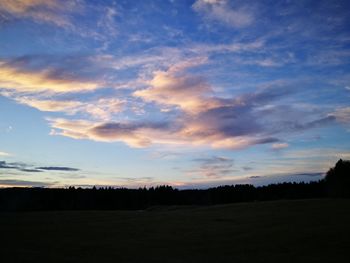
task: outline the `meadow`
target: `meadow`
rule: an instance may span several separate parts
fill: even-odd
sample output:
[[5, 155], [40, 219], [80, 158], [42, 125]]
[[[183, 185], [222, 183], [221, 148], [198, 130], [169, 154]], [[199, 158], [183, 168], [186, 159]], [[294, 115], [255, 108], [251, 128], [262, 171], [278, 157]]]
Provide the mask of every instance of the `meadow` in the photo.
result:
[[310, 200], [287, 200], [243, 203], [211, 206], [158, 206], [136, 211], [68, 211], [22, 212], [0, 212], [1, 240], [0, 253], [2, 262], [348, 262], [350, 247], [350, 199], [312, 199]]

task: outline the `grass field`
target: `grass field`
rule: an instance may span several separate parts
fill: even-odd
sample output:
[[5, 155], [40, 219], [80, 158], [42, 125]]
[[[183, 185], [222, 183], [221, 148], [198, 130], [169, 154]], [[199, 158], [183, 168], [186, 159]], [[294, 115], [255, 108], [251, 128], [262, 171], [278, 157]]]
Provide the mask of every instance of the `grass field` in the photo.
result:
[[0, 251], [1, 262], [349, 262], [350, 256], [350, 200], [299, 200], [297, 201], [282, 201], [246, 203], [207, 207], [160, 207], [144, 211], [77, 211], [55, 212], [0, 213], [1, 242]]

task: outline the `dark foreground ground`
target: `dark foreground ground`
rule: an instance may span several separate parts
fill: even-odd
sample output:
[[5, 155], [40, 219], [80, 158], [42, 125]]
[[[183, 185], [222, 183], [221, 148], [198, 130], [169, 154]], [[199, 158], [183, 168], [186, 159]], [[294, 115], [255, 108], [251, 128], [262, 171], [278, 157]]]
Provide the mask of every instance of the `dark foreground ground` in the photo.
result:
[[157, 207], [144, 211], [87, 211], [0, 213], [0, 252], [1, 262], [270, 262], [349, 262], [350, 254], [350, 200], [324, 200], [281, 201], [248, 203], [207, 207]]

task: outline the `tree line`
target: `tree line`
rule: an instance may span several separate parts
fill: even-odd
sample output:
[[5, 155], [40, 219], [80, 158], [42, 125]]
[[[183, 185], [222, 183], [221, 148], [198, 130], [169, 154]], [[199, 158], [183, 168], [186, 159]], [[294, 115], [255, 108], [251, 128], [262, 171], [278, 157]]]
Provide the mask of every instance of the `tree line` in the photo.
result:
[[265, 186], [256, 187], [248, 184], [222, 186], [206, 189], [202, 189], [180, 190], [167, 185], [148, 188], [131, 189], [106, 187], [104, 188], [93, 188], [87, 189], [71, 187], [65, 189], [61, 188], [8, 188], [0, 189], [0, 211], [27, 211], [50, 210], [141, 210], [156, 206], [183, 205], [213, 205], [240, 202], [263, 201], [269, 200], [290, 199], [324, 198], [329, 197], [350, 197], [350, 161], [339, 160], [334, 167], [329, 170], [324, 179], [316, 182], [284, 183], [272, 184]]

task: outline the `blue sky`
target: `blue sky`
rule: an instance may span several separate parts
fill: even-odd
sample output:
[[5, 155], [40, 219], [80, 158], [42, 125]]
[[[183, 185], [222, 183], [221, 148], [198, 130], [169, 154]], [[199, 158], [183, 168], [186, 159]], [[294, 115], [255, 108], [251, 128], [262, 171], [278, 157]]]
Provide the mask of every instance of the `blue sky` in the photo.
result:
[[207, 187], [225, 184], [248, 183], [257, 185], [286, 181], [302, 181], [319, 180], [339, 158], [350, 159], [350, 5], [348, 1], [249, 1], [205, 0], [113, 1], [3, 0], [0, 4], [0, 186], [41, 186], [52, 187], [105, 185], [129, 187], [149, 186], [167, 184], [182, 188]]

